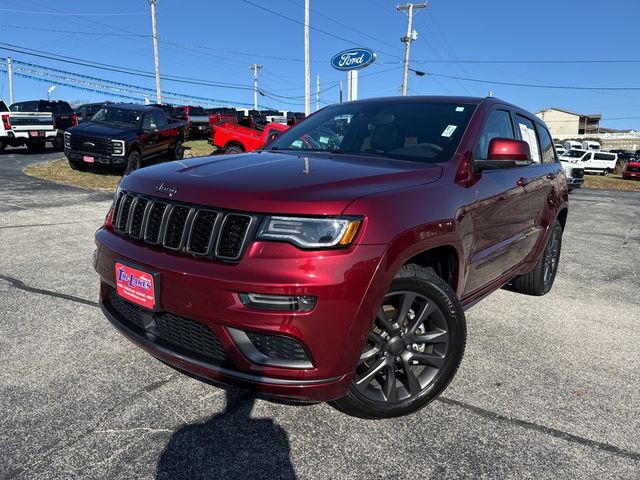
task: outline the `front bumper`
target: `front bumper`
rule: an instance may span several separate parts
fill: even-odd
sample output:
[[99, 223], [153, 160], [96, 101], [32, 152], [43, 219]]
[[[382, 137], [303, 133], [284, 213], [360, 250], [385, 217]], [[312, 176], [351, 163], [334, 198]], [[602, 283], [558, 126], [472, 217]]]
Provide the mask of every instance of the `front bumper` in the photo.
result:
[[584, 178], [575, 178], [567, 176], [567, 183], [568, 187], [572, 189], [581, 188], [584, 183]]
[[[32, 130], [19, 131], [13, 130], [7, 134], [9, 138], [37, 140], [52, 141], [58, 136], [58, 130], [41, 130], [36, 129]], [[39, 135], [32, 135], [35, 131]]]
[[[107, 317], [125, 336], [154, 356], [176, 367], [201, 377], [242, 386], [265, 394], [301, 401], [325, 401], [341, 397], [347, 389], [364, 344], [376, 306], [382, 299], [386, 286], [371, 287], [386, 247], [378, 245], [361, 245], [342, 250], [319, 252], [303, 252], [288, 244], [255, 242], [239, 263], [234, 265], [172, 253], [123, 239], [109, 230], [101, 229], [96, 234], [97, 251], [96, 268], [101, 278], [101, 306]], [[114, 263], [123, 260], [151, 273], [158, 273], [160, 279], [159, 312], [147, 316], [160, 315], [178, 316], [203, 325], [214, 334], [225, 353], [224, 360], [208, 358], [168, 343], [131, 326], [109, 305], [115, 284]], [[288, 368], [254, 363], [234, 341], [233, 329], [256, 334], [284, 336], [295, 340], [304, 346], [311, 364], [308, 368]], [[308, 312], [272, 311], [246, 307], [239, 299], [238, 293], [244, 292], [278, 295], [311, 295], [319, 298], [316, 307]]]
[[632, 172], [624, 171], [623, 174], [623, 178], [626, 179], [633, 179], [640, 180], [640, 172]]
[[110, 166], [125, 166], [126, 156], [115, 156], [111, 155], [97, 154], [94, 152], [88, 152], [73, 150], [65, 147], [64, 152], [68, 160], [80, 163], [86, 163], [90, 165], [90, 163], [85, 162], [84, 157], [87, 156], [94, 158], [96, 164]]

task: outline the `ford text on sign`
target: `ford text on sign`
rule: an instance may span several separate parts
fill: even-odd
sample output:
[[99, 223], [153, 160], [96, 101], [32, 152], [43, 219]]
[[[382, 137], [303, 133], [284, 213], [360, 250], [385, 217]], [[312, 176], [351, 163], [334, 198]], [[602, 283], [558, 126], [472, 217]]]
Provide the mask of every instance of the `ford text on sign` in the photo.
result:
[[336, 69], [344, 71], [359, 69], [366, 67], [375, 61], [376, 57], [375, 53], [372, 50], [357, 48], [355, 49], [350, 49], [339, 53], [334, 56], [331, 61], [331, 65]]

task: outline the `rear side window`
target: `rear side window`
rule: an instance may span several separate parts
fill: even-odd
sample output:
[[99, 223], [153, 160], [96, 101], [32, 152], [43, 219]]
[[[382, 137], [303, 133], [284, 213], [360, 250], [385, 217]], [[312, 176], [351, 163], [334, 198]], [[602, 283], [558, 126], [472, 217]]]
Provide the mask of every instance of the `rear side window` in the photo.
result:
[[0, 111], [7, 111], [9, 110], [4, 102], [0, 100]]
[[38, 102], [36, 101], [34, 102], [23, 102], [15, 103], [10, 106], [10, 110], [16, 112], [34, 112], [38, 111]]
[[536, 123], [536, 127], [539, 137], [542, 156], [542, 160], [544, 164], [550, 164], [555, 163], [556, 159], [552, 140], [547, 130], [543, 127]]
[[520, 115], [516, 115], [516, 120], [521, 139], [529, 144], [532, 160], [535, 163], [542, 163], [537, 135], [532, 121]]
[[514, 135], [511, 117], [508, 111], [500, 110], [494, 110], [490, 115], [483, 129], [476, 151], [476, 158], [481, 159], [487, 159], [490, 141], [494, 138], [506, 138], [513, 139]]
[[616, 156], [604, 153], [595, 153], [594, 158], [597, 160], [601, 160], [612, 161], [615, 157]]
[[155, 123], [158, 128], [164, 126], [166, 122], [165, 117], [161, 111], [154, 110], [152, 113], [153, 119], [153, 123]]

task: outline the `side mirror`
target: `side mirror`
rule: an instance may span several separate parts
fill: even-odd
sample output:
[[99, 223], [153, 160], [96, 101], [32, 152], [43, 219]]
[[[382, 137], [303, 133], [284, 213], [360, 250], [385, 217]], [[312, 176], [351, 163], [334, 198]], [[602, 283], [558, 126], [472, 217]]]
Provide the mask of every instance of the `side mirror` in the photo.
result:
[[487, 160], [476, 160], [475, 165], [478, 170], [501, 169], [527, 166], [532, 163], [529, 144], [525, 141], [505, 138], [493, 138], [490, 142], [488, 151]]

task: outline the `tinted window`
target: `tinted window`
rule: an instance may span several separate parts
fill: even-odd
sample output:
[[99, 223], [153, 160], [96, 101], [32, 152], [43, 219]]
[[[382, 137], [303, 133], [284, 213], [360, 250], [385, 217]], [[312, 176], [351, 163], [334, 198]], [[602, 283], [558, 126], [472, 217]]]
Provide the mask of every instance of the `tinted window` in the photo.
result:
[[93, 122], [103, 123], [132, 128], [137, 128], [139, 124], [141, 113], [138, 111], [128, 109], [113, 107], [106, 107], [98, 111], [92, 119]]
[[554, 163], [556, 160], [553, 144], [553, 142], [547, 130], [543, 127], [536, 123], [536, 127], [539, 137], [541, 150], [543, 163], [548, 164]]
[[201, 107], [191, 107], [189, 113], [190, 115], [197, 116], [206, 116], [207, 114], [207, 112]]
[[23, 102], [15, 103], [10, 106], [10, 110], [16, 112], [33, 112], [38, 111], [38, 101], [33, 101], [31, 102]]
[[594, 158], [597, 160], [604, 160], [611, 161], [615, 158], [614, 155], [603, 153], [595, 153]]
[[8, 109], [6, 105], [3, 101], [0, 100], [0, 111], [8, 111]]
[[476, 158], [481, 159], [487, 159], [490, 141], [494, 138], [508, 138], [513, 139], [514, 137], [513, 129], [511, 119], [509, 112], [502, 110], [494, 110], [490, 115], [484, 127], [476, 149]]
[[152, 113], [153, 123], [159, 128], [165, 125], [166, 121], [164, 114], [160, 111], [154, 110]]
[[317, 151], [325, 151], [366, 156], [379, 156], [397, 159], [421, 162], [441, 162], [449, 160], [456, 150], [476, 105], [444, 103], [364, 102], [353, 104], [340, 104], [325, 108], [279, 136], [267, 149]]
[[521, 139], [529, 144], [532, 161], [535, 163], [541, 163], [541, 157], [537, 135], [532, 121], [519, 115], [516, 115], [516, 121]]

